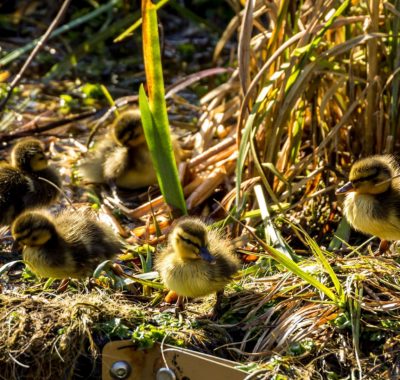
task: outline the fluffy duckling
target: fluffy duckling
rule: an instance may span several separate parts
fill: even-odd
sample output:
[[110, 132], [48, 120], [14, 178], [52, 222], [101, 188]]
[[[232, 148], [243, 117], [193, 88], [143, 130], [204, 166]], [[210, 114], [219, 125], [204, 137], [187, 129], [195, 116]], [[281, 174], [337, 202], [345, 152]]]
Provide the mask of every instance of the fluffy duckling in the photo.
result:
[[[136, 189], [158, 183], [156, 175], [145, 138], [140, 116], [140, 111], [135, 109], [123, 112], [116, 118], [106, 139], [97, 145], [93, 153], [79, 165], [78, 173], [84, 182], [91, 184], [107, 183], [111, 185], [115, 185], [119, 188], [130, 189]], [[178, 142], [173, 138], [173, 147], [176, 160], [179, 162], [180, 158], [180, 151]]]
[[33, 182], [19, 170], [8, 164], [2, 163], [0, 166], [0, 225], [8, 225], [21, 213], [26, 209], [24, 198], [28, 196], [33, 196], [34, 190]]
[[27, 195], [26, 199], [27, 207], [34, 207], [47, 205], [56, 201], [59, 197], [60, 193], [57, 187], [60, 188], [62, 185], [61, 179], [56, 169], [48, 165], [48, 160], [45, 153], [43, 144], [38, 139], [28, 138], [17, 143], [13, 148], [11, 154], [11, 165], [23, 172], [27, 177], [31, 179], [34, 189], [34, 194]]
[[182, 311], [184, 307], [183, 297], [203, 297], [216, 291], [217, 299], [212, 316], [216, 316], [219, 310], [224, 288], [231, 280], [233, 275], [238, 271], [240, 264], [238, 259], [234, 256], [233, 245], [223, 238], [214, 230], [208, 230], [206, 224], [197, 218], [188, 217], [178, 220], [169, 237], [169, 243], [165, 250], [158, 255], [155, 266], [167, 288], [178, 293], [177, 307]]
[[45, 180], [49, 181], [60, 187], [62, 182], [55, 169], [48, 166], [46, 157], [41, 142], [35, 139], [27, 139], [21, 141], [14, 146], [11, 153], [11, 165], [3, 163], [0, 166], [0, 225], [8, 225], [22, 212], [27, 209], [46, 205], [52, 203], [59, 197], [59, 191]]
[[40, 277], [48, 277], [60, 279], [71, 278], [82, 278], [90, 275], [100, 263], [111, 258], [121, 250], [122, 245], [111, 229], [94, 219], [91, 210], [79, 211], [68, 209], [54, 217], [42, 210], [28, 211], [20, 215], [14, 222], [12, 226], [12, 234], [15, 240], [23, 246], [23, 258], [31, 270]]
[[345, 217], [355, 229], [364, 233], [374, 235], [385, 240], [400, 240], [400, 177], [400, 169], [392, 155], [376, 155], [356, 161], [351, 168], [349, 176], [349, 182], [337, 190], [336, 194], [346, 194], [343, 208]]

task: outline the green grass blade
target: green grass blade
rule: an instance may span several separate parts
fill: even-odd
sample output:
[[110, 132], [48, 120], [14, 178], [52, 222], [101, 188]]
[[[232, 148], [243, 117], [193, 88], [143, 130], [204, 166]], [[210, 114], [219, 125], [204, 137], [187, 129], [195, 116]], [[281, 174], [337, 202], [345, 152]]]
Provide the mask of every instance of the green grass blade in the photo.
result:
[[348, 241], [350, 236], [350, 225], [346, 218], [343, 217], [338, 226], [334, 235], [334, 236], [329, 245], [328, 248], [329, 251], [333, 251], [338, 249], [342, 246], [343, 242], [344, 241]]
[[271, 256], [272, 258], [284, 266], [293, 273], [304, 280], [311, 285], [323, 293], [329, 298], [336, 304], [341, 307], [343, 305], [341, 301], [335, 294], [333, 291], [319, 281], [314, 277], [303, 270], [294, 261], [289, 258], [284, 254], [278, 250], [270, 246], [263, 244], [263, 245], [266, 250]]
[[144, 131], [157, 175], [158, 182], [162, 193], [167, 204], [171, 206], [173, 210], [179, 210], [181, 214], [187, 214], [186, 206], [176, 166], [169, 134], [168, 126], [157, 124], [151, 112], [148, 101], [142, 84], [139, 91], [139, 103]]
[[337, 276], [332, 267], [329, 263], [320, 247], [315, 241], [315, 240], [310, 237], [306, 231], [298, 227], [292, 223], [288, 220], [285, 221], [294, 229], [300, 233], [304, 236], [311, 250], [316, 258], [326, 271], [330, 277], [333, 283], [337, 293], [339, 296], [341, 304], [345, 302], [345, 296], [343, 288]]
[[177, 215], [187, 214], [186, 205], [183, 194], [176, 165], [171, 141], [167, 111], [165, 101], [165, 93], [158, 30], [158, 23], [156, 9], [155, 5], [149, 0], [144, 0], [142, 4], [143, 26], [143, 44], [144, 60], [149, 99], [147, 99], [143, 86], [140, 87], [139, 94], [139, 104], [141, 112], [144, 131], [157, 175], [158, 182], [162, 193], [167, 204], [171, 207], [173, 212]]
[[272, 221], [268, 208], [264, 193], [261, 185], [257, 183], [254, 188], [255, 195], [260, 208], [262, 220], [264, 224], [265, 238], [268, 245], [272, 245], [278, 248], [284, 254], [289, 258], [293, 258], [295, 255], [294, 251], [286, 244], [279, 231], [275, 226]]

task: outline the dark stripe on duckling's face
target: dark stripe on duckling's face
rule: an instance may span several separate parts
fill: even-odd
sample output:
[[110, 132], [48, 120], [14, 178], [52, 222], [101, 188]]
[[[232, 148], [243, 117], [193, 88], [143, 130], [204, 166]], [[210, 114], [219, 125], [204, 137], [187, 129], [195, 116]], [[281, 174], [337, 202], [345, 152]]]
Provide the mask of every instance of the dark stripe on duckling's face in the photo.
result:
[[34, 246], [42, 245], [58, 234], [52, 221], [47, 216], [37, 212], [26, 212], [18, 217], [14, 222], [11, 229], [12, 234], [15, 240], [22, 243], [23, 245]]
[[52, 238], [52, 232], [48, 229], [44, 228], [42, 229], [36, 229], [24, 231], [20, 234], [14, 234], [14, 239], [18, 242], [23, 245], [32, 246], [32, 247], [44, 245], [46, 243]]
[[386, 164], [375, 159], [370, 159], [366, 158], [356, 162], [351, 169], [349, 177], [349, 181], [353, 183], [358, 183], [364, 181], [371, 181], [377, 177], [382, 178], [389, 178], [392, 174], [389, 166]]
[[376, 173], [368, 175], [364, 177], [356, 179], [352, 179], [354, 180], [348, 182], [344, 185], [338, 189], [336, 190], [336, 194], [345, 194], [347, 193], [356, 191], [358, 185], [364, 182], [368, 182], [369, 181], [373, 182], [377, 178], [378, 172], [376, 172]]
[[138, 129], [138, 126], [136, 126], [135, 129], [129, 129], [127, 130], [125, 129], [122, 134], [118, 136], [118, 138], [122, 145], [126, 146], [133, 147], [137, 146], [141, 144], [146, 141], [145, 140], [144, 133], [142, 129]]
[[32, 231], [31, 229], [26, 229], [28, 230], [24, 230], [19, 233], [14, 231], [14, 240], [18, 241], [17, 242], [22, 240], [26, 238], [30, 235], [31, 235]]
[[180, 234], [179, 235], [179, 232], [177, 236], [183, 241], [188, 244], [193, 246], [199, 250], [200, 250], [201, 246], [193, 241], [189, 239], [184, 237]]
[[201, 225], [195, 224], [190, 221], [186, 220], [182, 220], [176, 227], [178, 229], [183, 233], [198, 240], [200, 246], [206, 246], [207, 244], [207, 230]]
[[375, 173], [359, 178], [353, 179], [351, 182], [353, 185], [356, 184], [366, 181], [368, 181], [372, 180], [376, 178], [378, 174], [377, 170]]
[[180, 255], [188, 259], [202, 259], [212, 264], [215, 263], [215, 259], [208, 249], [207, 245], [204, 240], [201, 240], [196, 236], [188, 234], [186, 230], [180, 230], [182, 231], [177, 231], [175, 236], [176, 240], [176, 248]]
[[338, 194], [343, 194], [354, 191], [358, 194], [366, 194], [373, 195], [380, 194], [388, 190], [391, 185], [392, 176], [394, 175], [392, 167], [389, 160], [388, 162], [383, 161], [384, 159], [377, 156], [362, 159], [354, 163], [350, 171], [349, 178], [349, 182], [335, 192]]

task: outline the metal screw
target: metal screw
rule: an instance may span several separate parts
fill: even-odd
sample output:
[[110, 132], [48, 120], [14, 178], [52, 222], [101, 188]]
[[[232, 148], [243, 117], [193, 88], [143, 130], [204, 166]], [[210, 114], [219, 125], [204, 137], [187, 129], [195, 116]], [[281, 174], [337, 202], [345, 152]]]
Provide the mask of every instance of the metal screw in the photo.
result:
[[122, 380], [128, 378], [131, 372], [131, 366], [125, 361], [117, 361], [112, 364], [112, 365], [110, 369], [110, 374], [113, 378]]
[[176, 378], [175, 374], [171, 369], [167, 368], [160, 368], [157, 373], [156, 378], [156, 380], [176, 380]]

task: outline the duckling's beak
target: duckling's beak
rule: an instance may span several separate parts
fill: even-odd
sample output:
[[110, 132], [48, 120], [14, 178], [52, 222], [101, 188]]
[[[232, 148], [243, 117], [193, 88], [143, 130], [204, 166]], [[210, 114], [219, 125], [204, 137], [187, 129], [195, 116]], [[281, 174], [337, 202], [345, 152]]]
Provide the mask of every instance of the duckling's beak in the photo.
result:
[[347, 183], [338, 189], [337, 189], [335, 193], [338, 194], [344, 194], [346, 193], [355, 191], [355, 189], [352, 183], [351, 182], [347, 182]]
[[206, 247], [201, 247], [200, 250], [200, 257], [204, 260], [210, 263], [210, 264], [214, 264], [216, 262], [215, 258], [214, 258]]

